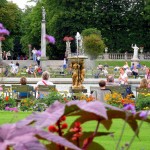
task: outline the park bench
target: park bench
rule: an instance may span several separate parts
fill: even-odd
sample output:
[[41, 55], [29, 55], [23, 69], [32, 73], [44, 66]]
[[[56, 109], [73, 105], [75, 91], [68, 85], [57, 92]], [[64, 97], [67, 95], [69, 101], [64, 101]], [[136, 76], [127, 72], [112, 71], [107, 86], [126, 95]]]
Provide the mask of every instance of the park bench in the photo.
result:
[[[16, 101], [16, 105], [18, 106], [22, 99], [27, 98], [32, 98], [30, 97], [34, 98], [35, 94], [34, 95], [33, 87], [28, 85], [12, 85], [12, 99], [13, 97]], [[20, 94], [21, 93], [27, 93], [27, 96], [23, 97], [20, 97], [19, 93]]]
[[44, 98], [44, 96], [48, 95], [50, 92], [55, 91], [56, 91], [56, 85], [47, 85], [49, 86], [43, 85], [39, 85], [38, 87], [38, 91], [35, 93], [39, 95], [36, 95], [36, 99], [37, 98], [41, 99]]

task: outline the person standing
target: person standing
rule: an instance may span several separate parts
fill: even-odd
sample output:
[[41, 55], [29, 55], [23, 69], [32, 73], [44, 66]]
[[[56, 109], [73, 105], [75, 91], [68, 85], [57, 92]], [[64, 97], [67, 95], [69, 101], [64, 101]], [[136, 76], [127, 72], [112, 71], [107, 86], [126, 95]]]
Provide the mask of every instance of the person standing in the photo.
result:
[[41, 57], [38, 55], [36, 59], [38, 66], [40, 66], [40, 61]]
[[6, 52], [5, 50], [2, 54], [3, 61], [4, 60], [8, 59], [7, 58]]
[[37, 60], [36, 55], [37, 51], [34, 46], [34, 50], [33, 48], [32, 53], [33, 61], [36, 62], [36, 58]]

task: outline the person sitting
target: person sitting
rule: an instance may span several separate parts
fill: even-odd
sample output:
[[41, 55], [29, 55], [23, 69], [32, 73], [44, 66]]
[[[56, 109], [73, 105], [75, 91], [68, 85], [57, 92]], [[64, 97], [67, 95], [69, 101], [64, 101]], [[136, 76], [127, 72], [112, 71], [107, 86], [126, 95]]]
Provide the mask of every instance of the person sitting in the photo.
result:
[[114, 71], [117, 71], [121, 68], [119, 66], [115, 66]]
[[120, 68], [120, 75], [118, 79], [120, 83], [120, 84], [125, 85], [129, 84], [128, 83], [128, 77], [123, 68]]
[[135, 65], [132, 70], [132, 74], [135, 76], [135, 80], [138, 75], [138, 70]]
[[147, 67], [145, 70], [145, 79], [149, 80], [150, 78], [150, 68]]
[[106, 85], [109, 86], [119, 86], [119, 84], [114, 82], [114, 76], [112, 75], [107, 75], [107, 80]]
[[148, 88], [148, 84], [147, 79], [143, 78], [144, 79], [141, 79], [139, 87], [142, 88]]
[[[35, 89], [38, 92], [38, 87], [39, 85], [45, 85], [45, 86], [48, 86], [48, 85], [54, 85], [53, 82], [49, 81], [50, 75], [48, 71], [45, 71], [42, 73], [42, 80], [37, 82], [36, 86], [35, 86]], [[36, 96], [36, 98], [44, 98], [45, 93], [39, 93], [38, 96]], [[47, 93], [46, 93], [47, 94]], [[37, 95], [37, 94], [36, 95]]]
[[102, 71], [103, 67], [104, 66], [99, 63], [98, 67], [96, 68], [101, 71]]
[[107, 76], [108, 74], [107, 67], [104, 67], [104, 70], [102, 70], [104, 75]]
[[125, 73], [129, 76], [133, 75], [132, 74], [132, 72], [130, 68], [128, 68], [130, 67], [126, 68]]
[[[30, 96], [30, 93], [26, 92], [20, 92], [19, 95], [20, 98], [26, 98]], [[21, 77], [20, 80], [20, 84], [23, 85], [27, 85], [27, 81], [26, 77]]]
[[132, 65], [130, 69], [132, 70], [130, 71], [132, 71], [134, 67], [134, 63], [132, 63]]
[[38, 74], [38, 75], [42, 75], [42, 71], [43, 72], [41, 67], [40, 66], [36, 69]]
[[107, 94], [111, 94], [111, 90], [110, 89], [106, 89], [106, 82], [104, 80], [100, 80], [99, 83], [99, 85], [100, 89], [96, 90], [92, 93], [92, 96], [97, 100], [102, 101], [100, 102], [105, 102], [105, 95]]
[[141, 67], [143, 66], [139, 63], [138, 65], [137, 63], [137, 69], [143, 68]]
[[33, 67], [32, 66], [31, 64], [26, 70], [26, 71], [29, 75], [33, 74], [34, 76], [35, 77], [36, 77], [36, 73]]
[[123, 67], [125, 71], [128, 67], [129, 68], [128, 62], [125, 62], [125, 65]]

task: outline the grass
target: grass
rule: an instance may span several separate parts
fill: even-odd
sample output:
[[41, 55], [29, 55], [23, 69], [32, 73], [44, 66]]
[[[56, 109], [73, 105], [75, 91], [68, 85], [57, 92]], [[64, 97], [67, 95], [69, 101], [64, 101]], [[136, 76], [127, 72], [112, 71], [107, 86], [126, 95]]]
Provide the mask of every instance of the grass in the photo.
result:
[[[121, 61], [117, 60], [108, 60], [110, 61], [106, 60], [108, 61], [103, 60], [99, 60], [95, 62], [95, 64], [97, 67], [99, 63], [103, 65], [108, 64], [108, 66], [114, 66], [112, 67], [118, 66], [123, 67], [121, 66], [125, 66], [124, 65], [126, 61], [126, 60], [119, 60]], [[140, 61], [140, 64], [144, 65], [144, 64], [148, 67], [150, 67], [150, 61]], [[128, 61], [129, 67], [131, 63], [131, 61], [128, 60], [127, 63]]]
[[[115, 146], [121, 133], [122, 128], [124, 121], [123, 121], [120, 119], [115, 119], [117, 120], [113, 120], [113, 123], [111, 129], [107, 132], [114, 132], [114, 138], [113, 138], [110, 136], [105, 136], [98, 138], [100, 137], [95, 138], [95, 142], [96, 141], [105, 147], [106, 150], [114, 150], [115, 148]], [[142, 127], [139, 134], [139, 138], [140, 139], [136, 138], [132, 145], [130, 149], [133, 150], [149, 150], [150, 146], [150, 141], [149, 143], [150, 135], [150, 125], [146, 123], [143, 123]], [[10, 112], [1, 111], [0, 114], [0, 124], [11, 123], [15, 122], [24, 118], [31, 114], [31, 112], [20, 112], [16, 113]], [[124, 145], [125, 143], [129, 142], [134, 133], [128, 125], [127, 125], [125, 129], [125, 130], [122, 141], [120, 145]], [[94, 130], [96, 127], [96, 123], [95, 121], [91, 121], [82, 125], [83, 129], [83, 130], [88, 131], [94, 131]], [[67, 122], [69, 125], [75, 118], [73, 117], [68, 117]], [[104, 132], [107, 130], [101, 125], [100, 124], [99, 131]], [[93, 150], [97, 150], [99, 149], [95, 149]]]

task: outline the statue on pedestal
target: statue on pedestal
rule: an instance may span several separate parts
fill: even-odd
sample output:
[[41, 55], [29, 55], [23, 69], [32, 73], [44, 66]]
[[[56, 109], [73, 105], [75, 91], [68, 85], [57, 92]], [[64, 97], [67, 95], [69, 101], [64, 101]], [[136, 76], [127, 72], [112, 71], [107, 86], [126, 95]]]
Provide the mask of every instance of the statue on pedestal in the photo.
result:
[[133, 43], [131, 47], [134, 49], [133, 59], [134, 58], [138, 59], [138, 51], [139, 49], [136, 45], [136, 43], [134, 47], [133, 45]]

